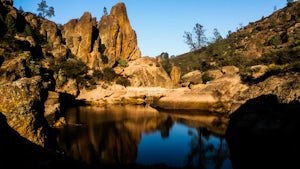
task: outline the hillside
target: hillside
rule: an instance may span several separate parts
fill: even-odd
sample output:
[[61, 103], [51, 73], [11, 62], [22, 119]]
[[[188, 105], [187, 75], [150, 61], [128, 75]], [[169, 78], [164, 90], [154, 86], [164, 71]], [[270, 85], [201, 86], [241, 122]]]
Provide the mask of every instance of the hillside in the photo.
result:
[[[161, 66], [151, 66], [157, 65], [155, 59], [142, 58], [137, 42], [136, 32], [132, 29], [128, 18], [125, 4], [121, 2], [112, 7], [109, 15], [102, 16], [99, 22], [89, 12], [85, 12], [79, 19], [72, 19], [64, 25], [59, 25], [45, 18], [40, 17], [33, 13], [17, 10], [10, 1], [1, 1], [0, 6], [0, 82], [14, 81], [24, 77], [42, 76], [44, 81], [49, 84], [49, 90], [68, 93], [74, 96], [78, 95], [82, 88], [93, 89], [98, 84], [103, 82], [112, 83], [116, 83], [125, 86], [155, 86], [159, 85], [166, 86], [171, 86], [170, 78]], [[131, 68], [125, 69], [131, 65]]]
[[260, 64], [265, 65], [275, 64], [276, 65], [284, 65], [289, 69], [295, 68], [299, 69], [300, 65], [300, 2], [298, 1], [288, 5], [284, 8], [276, 11], [268, 17], [264, 17], [260, 20], [252, 23], [244, 27], [229, 35], [224, 39], [219, 40], [198, 50], [180, 55], [171, 59], [171, 61], [181, 68], [182, 74], [184, 74], [193, 70], [200, 70], [204, 72], [209, 69], [216, 68], [220, 68], [221, 66], [232, 65], [237, 66], [241, 72], [246, 73], [251, 66]]

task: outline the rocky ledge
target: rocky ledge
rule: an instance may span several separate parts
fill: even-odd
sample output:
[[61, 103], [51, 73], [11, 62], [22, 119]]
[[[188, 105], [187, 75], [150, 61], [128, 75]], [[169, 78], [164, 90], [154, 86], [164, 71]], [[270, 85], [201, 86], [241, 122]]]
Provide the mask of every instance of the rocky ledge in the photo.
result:
[[155, 108], [164, 109], [175, 109], [198, 110], [207, 110], [211, 112], [215, 112], [228, 114], [232, 113], [249, 100], [263, 95], [272, 94], [278, 97], [279, 103], [289, 103], [293, 101], [300, 101], [300, 78], [299, 73], [286, 73], [284, 74], [274, 75], [261, 82], [254, 84], [247, 84], [242, 82], [240, 76], [236, 74], [234, 75], [225, 75], [206, 84], [198, 85], [192, 88], [185, 87], [183, 88], [171, 88], [149, 87], [125, 87], [118, 85], [109, 85], [103, 88], [103, 85], [98, 85], [96, 89], [92, 90], [82, 90], [77, 99], [85, 101], [88, 104], [98, 105], [113, 104], [141, 104], [150, 105]]

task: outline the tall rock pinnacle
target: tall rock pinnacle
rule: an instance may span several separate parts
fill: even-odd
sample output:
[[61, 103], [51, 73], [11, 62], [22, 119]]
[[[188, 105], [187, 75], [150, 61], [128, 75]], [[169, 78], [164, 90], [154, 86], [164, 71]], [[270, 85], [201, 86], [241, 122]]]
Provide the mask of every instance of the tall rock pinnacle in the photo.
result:
[[100, 35], [101, 43], [105, 45], [106, 49], [105, 53], [109, 58], [112, 62], [120, 59], [133, 60], [141, 57], [141, 53], [138, 47], [137, 40], [136, 32], [132, 28], [128, 18], [126, 9], [125, 4], [121, 2], [112, 7], [110, 14], [102, 17], [100, 22], [98, 26]]
[[[112, 67], [119, 60], [123, 59], [130, 60], [134, 60], [141, 57], [141, 53], [138, 47], [137, 42], [137, 37], [135, 31], [131, 27], [127, 14], [126, 8], [124, 3], [119, 3], [112, 7], [110, 14], [106, 16], [102, 16], [101, 20], [96, 24], [96, 18], [93, 18], [89, 12], [85, 12], [80, 19], [75, 19], [71, 20], [63, 26], [63, 37], [66, 41], [66, 44], [73, 54], [79, 59], [88, 65], [91, 68], [100, 69], [104, 65]], [[100, 55], [106, 55], [108, 58], [108, 63], [103, 63]], [[105, 51], [100, 51], [100, 46], [101, 44], [105, 45]]]

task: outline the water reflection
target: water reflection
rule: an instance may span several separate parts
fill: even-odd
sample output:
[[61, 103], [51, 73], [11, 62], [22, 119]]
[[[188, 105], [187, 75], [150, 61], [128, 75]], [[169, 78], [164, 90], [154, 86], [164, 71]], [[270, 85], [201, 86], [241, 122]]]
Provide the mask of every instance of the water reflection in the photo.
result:
[[89, 107], [78, 107], [70, 109], [66, 112], [67, 127], [60, 129], [60, 133], [57, 139], [59, 144], [67, 155], [86, 162], [95, 166], [108, 165], [128, 165], [136, 163], [147, 166], [148, 165], [165, 164], [169, 166], [180, 167], [193, 167], [223, 169], [227, 168], [232, 169], [229, 157], [229, 152], [226, 141], [223, 137], [228, 121], [217, 116], [209, 116], [205, 113], [198, 113], [194, 115], [189, 114], [172, 112], [159, 112], [149, 107], [137, 106], [121, 106], [99, 107], [87, 106]]

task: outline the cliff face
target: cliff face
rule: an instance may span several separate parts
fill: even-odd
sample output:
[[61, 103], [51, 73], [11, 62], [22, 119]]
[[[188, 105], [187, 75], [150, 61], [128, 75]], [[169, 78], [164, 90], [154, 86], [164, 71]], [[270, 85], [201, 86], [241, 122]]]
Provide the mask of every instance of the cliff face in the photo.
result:
[[96, 28], [96, 18], [92, 18], [91, 14], [89, 12], [85, 12], [82, 17], [78, 20], [79, 19], [75, 19], [71, 20], [63, 26], [62, 37], [65, 39], [67, 47], [71, 50], [72, 54], [76, 56], [76, 58], [77, 58], [85, 63], [91, 68], [99, 69], [101, 65], [101, 55], [99, 50], [100, 40], [98, 35], [98, 31]]
[[131, 27], [127, 14], [126, 8], [124, 3], [117, 3], [111, 10], [110, 15], [104, 16], [101, 19], [98, 26], [100, 34], [101, 41], [106, 47], [105, 53], [110, 59], [115, 60], [123, 59], [130, 60], [134, 60], [141, 57], [141, 53], [138, 47], [137, 42], [137, 37], [135, 31]]
[[[141, 57], [141, 53], [138, 47], [136, 33], [131, 27], [127, 14], [126, 8], [124, 3], [117, 3], [111, 10], [110, 14], [102, 17], [99, 23], [96, 22], [96, 18], [92, 18], [91, 14], [89, 12], [85, 12], [79, 20], [75, 19], [71, 20], [63, 26], [62, 36], [66, 40], [66, 44], [73, 54], [79, 59], [88, 65], [90, 68], [101, 69], [100, 67], [104, 65], [111, 67], [120, 59], [133, 60]], [[108, 57], [108, 63], [103, 62], [102, 58], [100, 57], [104, 55]]]

